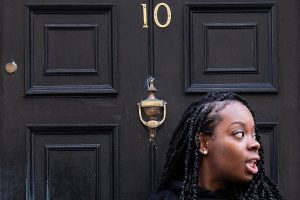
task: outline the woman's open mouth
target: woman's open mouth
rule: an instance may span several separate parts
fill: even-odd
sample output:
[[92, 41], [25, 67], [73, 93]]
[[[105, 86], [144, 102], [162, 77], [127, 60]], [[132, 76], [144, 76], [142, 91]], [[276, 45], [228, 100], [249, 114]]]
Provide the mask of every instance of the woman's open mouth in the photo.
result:
[[257, 161], [258, 160], [255, 159], [247, 161], [246, 166], [248, 172], [252, 174], [256, 174], [258, 171], [257, 164], [256, 166]]

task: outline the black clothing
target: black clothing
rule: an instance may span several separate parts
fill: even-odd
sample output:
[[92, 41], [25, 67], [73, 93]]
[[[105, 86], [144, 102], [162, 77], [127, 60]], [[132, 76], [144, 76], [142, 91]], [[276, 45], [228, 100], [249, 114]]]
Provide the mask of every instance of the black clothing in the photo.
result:
[[[180, 195], [182, 187], [182, 183], [179, 181], [173, 181], [167, 186], [165, 190], [160, 191], [157, 193], [151, 196], [149, 200], [179, 200]], [[197, 200], [227, 200], [228, 198], [228, 191], [224, 189], [213, 192], [200, 187], [198, 188], [197, 189]]]
[[166, 190], [159, 191], [159, 192], [151, 196], [149, 200], [179, 200], [179, 198], [181, 191], [182, 183], [179, 181], [172, 181], [166, 188]]

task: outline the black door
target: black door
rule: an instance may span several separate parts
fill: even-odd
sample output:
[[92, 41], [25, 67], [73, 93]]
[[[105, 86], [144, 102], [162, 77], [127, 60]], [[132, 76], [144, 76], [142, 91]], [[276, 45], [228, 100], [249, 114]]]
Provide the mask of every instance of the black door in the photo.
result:
[[155, 28], [154, 38], [155, 66], [155, 74], [161, 97], [168, 102], [168, 115], [164, 125], [158, 132], [157, 144], [159, 153], [157, 155], [157, 169], [161, 169], [166, 150], [171, 137], [171, 133], [188, 103], [192, 102], [202, 96], [204, 92], [218, 90], [224, 91], [231, 90], [238, 92], [249, 101], [254, 110], [260, 132], [263, 138], [267, 174], [278, 183], [288, 199], [299, 199], [299, 187], [297, 183], [300, 177], [299, 169], [300, 163], [298, 147], [300, 139], [298, 134], [299, 124], [299, 45], [299, 1], [294, 0], [269, 2], [263, 1], [199, 1], [168, 1], [172, 11], [172, 24], [166, 29]]
[[[7, 200], [30, 199], [72, 200], [109, 199], [146, 199], [151, 191], [152, 178], [149, 174], [154, 167], [158, 178], [172, 132], [184, 109], [189, 103], [199, 98], [208, 91], [219, 90], [231, 90], [239, 92], [248, 99], [256, 112], [257, 121], [264, 139], [267, 172], [274, 181], [278, 182], [288, 199], [297, 199], [300, 161], [297, 149], [300, 139], [297, 132], [299, 119], [299, 83], [298, 70], [299, 23], [297, 19], [300, 7], [298, 0], [290, 0], [269, 2], [263, 1], [252, 1], [248, 4], [244, 1], [190, 1], [129, 1], [113, 0], [99, 1], [93, 0], [33, 1], [2, 0], [0, 4], [0, 60], [2, 68], [0, 75], [1, 119], [0, 123], [1, 181], [1, 199]], [[148, 134], [139, 121], [136, 103], [145, 98], [145, 80], [150, 75], [154, 75], [158, 92], [158, 97], [168, 102], [167, 118], [162, 127], [158, 129], [156, 158], [156, 162], [150, 162], [149, 155]], [[8, 73], [5, 68], [7, 62], [12, 70], [15, 62], [18, 67], [14, 73]], [[143, 28], [144, 20], [148, 23], [148, 28]], [[152, 13], [157, 9], [157, 15]], [[147, 9], [143, 9], [143, 3]]]
[[[147, 63], [148, 53], [147, 32], [140, 28], [140, 1], [110, 1], [20, 1], [1, 1], [1, 72], [1, 192], [1, 199], [58, 199], [86, 200], [95, 199], [129, 199], [137, 193], [137, 199], [145, 199], [148, 193], [148, 156], [148, 143], [137, 115], [137, 101], [144, 96], [144, 83], [147, 76]], [[4, 65], [13, 61], [18, 65], [17, 71], [11, 74], [6, 73]]]

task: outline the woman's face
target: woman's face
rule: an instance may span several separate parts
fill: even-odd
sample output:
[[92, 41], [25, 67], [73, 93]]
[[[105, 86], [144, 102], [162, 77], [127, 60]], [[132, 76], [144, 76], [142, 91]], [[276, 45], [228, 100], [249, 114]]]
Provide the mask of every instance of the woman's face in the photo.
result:
[[256, 161], [260, 159], [258, 153], [258, 149], [260, 148], [260, 144], [255, 139], [255, 124], [251, 113], [247, 107], [238, 102], [232, 102], [219, 112], [222, 119], [216, 126], [212, 136], [207, 137], [207, 147], [208, 153], [205, 157], [208, 163], [214, 178], [218, 181], [241, 182], [249, 182], [258, 171]]

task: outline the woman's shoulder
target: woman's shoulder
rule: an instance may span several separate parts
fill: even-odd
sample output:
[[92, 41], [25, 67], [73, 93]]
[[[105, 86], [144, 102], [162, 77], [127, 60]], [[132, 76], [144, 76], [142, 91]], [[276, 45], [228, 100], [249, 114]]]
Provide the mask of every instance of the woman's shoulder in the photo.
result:
[[[161, 190], [154, 194], [148, 199], [151, 200], [178, 200], [180, 199], [180, 195], [182, 188], [182, 182], [178, 181], [172, 181], [162, 190]], [[213, 192], [204, 188], [198, 187], [197, 190], [197, 199], [200, 200], [227, 200], [229, 194], [227, 189], [220, 189], [216, 191]]]
[[181, 192], [182, 182], [178, 181], [172, 181], [167, 185], [165, 189], [159, 191], [151, 196], [149, 200], [179, 200], [180, 192]]
[[164, 190], [162, 191], [161, 191], [152, 195], [149, 199], [150, 200], [179, 200], [179, 196], [177, 194], [170, 190]]

